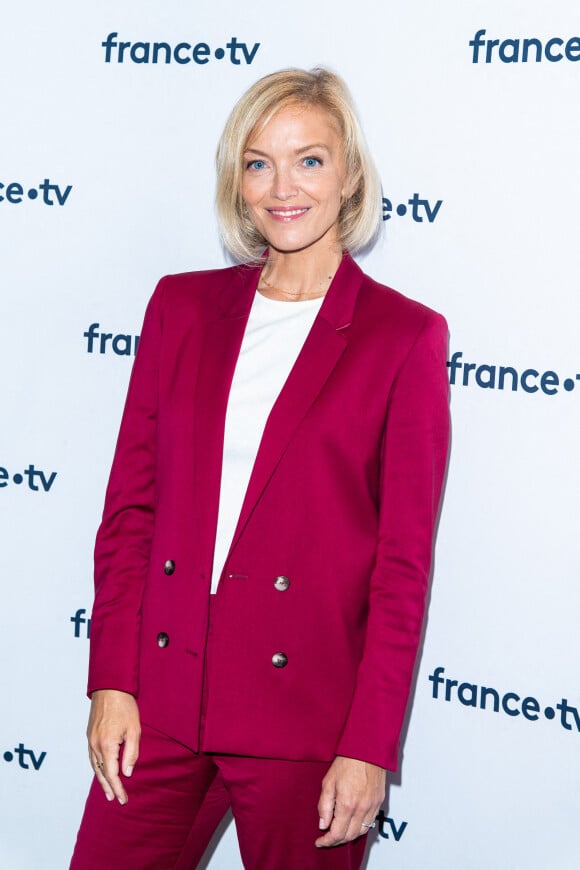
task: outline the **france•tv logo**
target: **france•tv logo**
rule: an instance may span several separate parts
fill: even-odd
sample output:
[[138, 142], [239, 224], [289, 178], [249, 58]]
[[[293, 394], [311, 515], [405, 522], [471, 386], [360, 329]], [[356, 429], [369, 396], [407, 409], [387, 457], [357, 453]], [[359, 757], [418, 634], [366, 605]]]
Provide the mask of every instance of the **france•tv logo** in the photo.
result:
[[233, 35], [224, 47], [219, 46], [212, 49], [208, 43], [202, 41], [197, 43], [183, 42], [174, 45], [164, 42], [123, 41], [118, 39], [118, 32], [111, 32], [101, 44], [105, 51], [105, 63], [115, 62], [121, 65], [127, 60], [135, 64], [167, 64], [176, 63], [180, 65], [204, 65], [214, 58], [218, 60], [229, 60], [230, 64], [237, 66], [244, 64], [251, 65], [260, 47], [260, 42], [252, 44], [241, 41]]
[[432, 683], [431, 696], [434, 700], [443, 700], [449, 703], [459, 703], [464, 707], [504, 714], [513, 719], [521, 716], [521, 721], [538, 722], [542, 717], [549, 721], [554, 721], [566, 731], [580, 733], [580, 709], [569, 702], [564, 696], [555, 703], [545, 705], [534, 696], [512, 691], [504, 692], [488, 685], [481, 685], [468, 681], [462, 681], [445, 676], [445, 666], [437, 666], [428, 677], [428, 681]]

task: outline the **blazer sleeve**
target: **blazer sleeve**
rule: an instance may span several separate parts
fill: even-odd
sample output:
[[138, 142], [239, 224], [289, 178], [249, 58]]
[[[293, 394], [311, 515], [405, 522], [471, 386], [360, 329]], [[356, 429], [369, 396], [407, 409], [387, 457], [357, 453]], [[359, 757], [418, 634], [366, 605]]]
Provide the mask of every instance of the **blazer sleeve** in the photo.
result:
[[154, 516], [159, 364], [161, 344], [161, 303], [165, 279], [161, 279], [148, 305], [130, 381], [105, 499], [102, 521], [98, 530], [95, 545], [95, 598], [91, 622], [88, 694], [98, 689], [113, 688], [136, 695], [138, 691], [140, 612], [153, 532]]
[[348, 717], [336, 750], [337, 754], [368, 761], [391, 770], [397, 770], [400, 735], [411, 686], [415, 661], [421, 637], [426, 597], [431, 568], [434, 530], [437, 520], [447, 459], [449, 436], [449, 389], [446, 365], [448, 330], [443, 316], [431, 313], [400, 367], [391, 392], [381, 450], [380, 506], [377, 554], [370, 582], [368, 621], [363, 655], [358, 668], [356, 685]]

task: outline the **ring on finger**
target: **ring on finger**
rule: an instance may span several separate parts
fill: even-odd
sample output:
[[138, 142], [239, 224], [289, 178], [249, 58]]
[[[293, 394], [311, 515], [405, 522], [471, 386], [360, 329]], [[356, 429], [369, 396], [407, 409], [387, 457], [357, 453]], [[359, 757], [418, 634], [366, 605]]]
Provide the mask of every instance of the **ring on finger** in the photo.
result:
[[100, 770], [102, 770], [104, 766], [104, 763], [101, 761], [97, 761], [99, 760], [95, 761], [95, 766]]
[[376, 825], [375, 821], [374, 821], [370, 823], [366, 823], [362, 822], [361, 825], [363, 827], [367, 829], [374, 829]]

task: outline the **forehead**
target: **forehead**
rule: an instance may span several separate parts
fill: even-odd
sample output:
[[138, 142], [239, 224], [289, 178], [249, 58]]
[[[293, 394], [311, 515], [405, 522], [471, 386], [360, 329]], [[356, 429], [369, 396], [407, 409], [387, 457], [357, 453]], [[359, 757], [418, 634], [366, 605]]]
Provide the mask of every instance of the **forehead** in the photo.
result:
[[291, 105], [282, 108], [269, 118], [265, 120], [261, 119], [248, 137], [247, 148], [269, 141], [274, 141], [280, 144], [287, 144], [290, 148], [294, 145], [311, 144], [321, 144], [334, 149], [339, 143], [341, 138], [337, 123], [331, 114], [323, 107], [314, 105]]

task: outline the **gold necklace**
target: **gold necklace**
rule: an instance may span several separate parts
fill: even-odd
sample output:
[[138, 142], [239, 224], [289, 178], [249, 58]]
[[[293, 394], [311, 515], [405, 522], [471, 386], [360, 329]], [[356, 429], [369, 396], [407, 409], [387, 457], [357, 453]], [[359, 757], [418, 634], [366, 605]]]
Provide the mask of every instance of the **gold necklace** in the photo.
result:
[[[325, 295], [326, 291], [315, 290], [309, 293], [303, 293], [300, 291], [289, 291], [276, 287], [267, 281], [265, 277], [261, 274], [260, 282], [264, 284], [268, 288], [276, 293], [278, 293], [292, 299], [296, 299], [300, 297], [304, 299], [307, 298], [318, 298]], [[329, 275], [326, 280], [330, 282], [332, 279], [332, 275]], [[324, 279], [323, 279], [318, 283], [320, 284]]]

